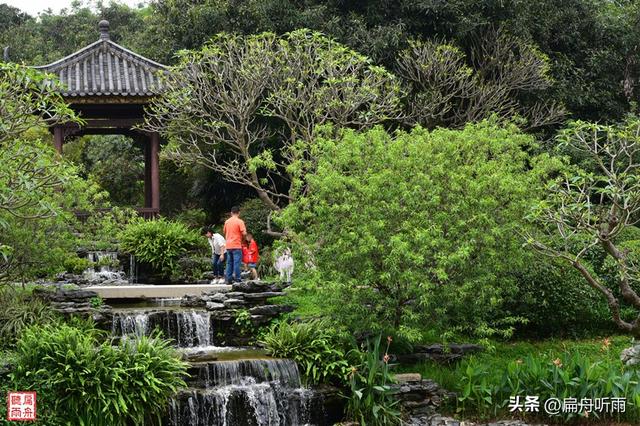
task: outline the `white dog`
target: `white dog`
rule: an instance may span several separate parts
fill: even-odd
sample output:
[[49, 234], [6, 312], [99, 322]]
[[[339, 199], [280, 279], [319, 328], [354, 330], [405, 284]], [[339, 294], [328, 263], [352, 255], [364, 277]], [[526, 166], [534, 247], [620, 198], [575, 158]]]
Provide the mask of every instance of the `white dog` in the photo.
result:
[[286, 282], [290, 283], [292, 274], [294, 269], [294, 261], [291, 255], [291, 250], [288, 248], [286, 248], [283, 253], [283, 254], [278, 257], [274, 265], [275, 269], [280, 273], [280, 279], [283, 280], [286, 274]]

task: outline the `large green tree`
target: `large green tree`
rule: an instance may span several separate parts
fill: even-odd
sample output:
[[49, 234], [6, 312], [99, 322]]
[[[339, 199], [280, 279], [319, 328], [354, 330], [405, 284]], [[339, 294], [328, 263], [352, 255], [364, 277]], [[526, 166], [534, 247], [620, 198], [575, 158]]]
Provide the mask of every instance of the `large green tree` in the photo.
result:
[[538, 196], [544, 178], [556, 162], [545, 155], [533, 158], [526, 152], [533, 148], [533, 138], [522, 134], [514, 125], [503, 128], [489, 121], [458, 130], [439, 129], [431, 131], [420, 128], [392, 135], [379, 128], [362, 133], [349, 130], [341, 131], [338, 138], [318, 137], [313, 146], [317, 164], [316, 172], [309, 176], [307, 190], [278, 215], [279, 224], [289, 229], [301, 275], [297, 280], [301, 287], [317, 297], [314, 301], [322, 313], [356, 330], [391, 328], [413, 337], [422, 330], [439, 327], [486, 335], [498, 332], [508, 334], [511, 330], [508, 319], [500, 311], [503, 296], [513, 289], [514, 283], [508, 271], [523, 267], [526, 254], [517, 235], [525, 225], [523, 218], [530, 202]]
[[394, 76], [381, 67], [373, 66], [366, 57], [318, 33], [300, 30], [280, 38], [271, 33], [245, 37], [221, 34], [199, 51], [183, 52], [180, 64], [173, 68], [164, 84], [165, 92], [151, 102], [146, 128], [160, 132], [171, 141], [165, 154], [186, 165], [198, 164], [221, 174], [226, 180], [253, 188], [268, 207], [277, 210], [291, 201], [304, 182], [304, 176], [313, 167], [309, 146], [319, 125], [332, 123], [339, 127], [365, 128], [398, 117], [400, 109], [399, 84]]
[[15, 65], [0, 64], [0, 255], [0, 282], [18, 277], [28, 277], [49, 271], [48, 264], [54, 270], [66, 253], [73, 248], [71, 236], [74, 208], [88, 208], [90, 199], [98, 193], [96, 187], [78, 177], [76, 168], [61, 159], [50, 144], [42, 142], [36, 129], [46, 123], [52, 124], [77, 119], [51, 84], [52, 76], [46, 76], [27, 68]]

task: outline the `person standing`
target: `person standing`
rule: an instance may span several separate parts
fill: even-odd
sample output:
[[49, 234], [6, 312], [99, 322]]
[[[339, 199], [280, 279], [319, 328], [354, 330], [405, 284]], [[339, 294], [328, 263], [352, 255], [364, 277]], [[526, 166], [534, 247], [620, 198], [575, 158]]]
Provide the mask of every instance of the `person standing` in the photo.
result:
[[212, 284], [219, 284], [224, 282], [224, 255], [226, 242], [224, 237], [217, 232], [213, 232], [210, 228], [204, 228], [203, 233], [207, 238], [212, 250], [212, 256], [213, 272], [214, 276]]
[[240, 217], [240, 210], [238, 206], [233, 206], [231, 210], [231, 217], [225, 221], [223, 232], [226, 242], [226, 267], [225, 280], [226, 284], [232, 284], [234, 278], [237, 282], [241, 281], [242, 243], [245, 238], [247, 233], [245, 223]]

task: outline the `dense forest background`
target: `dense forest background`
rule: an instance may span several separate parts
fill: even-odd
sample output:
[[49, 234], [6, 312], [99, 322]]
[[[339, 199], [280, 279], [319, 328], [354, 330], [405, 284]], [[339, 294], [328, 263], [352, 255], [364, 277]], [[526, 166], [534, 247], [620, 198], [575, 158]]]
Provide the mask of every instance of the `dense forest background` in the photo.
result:
[[[169, 65], [176, 63], [176, 52], [185, 49], [198, 49], [214, 35], [221, 32], [251, 34], [266, 31], [282, 34], [300, 28], [318, 30], [368, 56], [372, 62], [393, 71], [400, 53], [413, 40], [430, 40], [458, 45], [473, 60], [473, 51], [487, 31], [499, 29], [538, 49], [548, 60], [551, 84], [534, 95], [564, 106], [568, 118], [602, 122], [616, 122], [635, 110], [639, 95], [639, 78], [640, 6], [634, 0], [539, 0], [377, 0], [363, 1], [327, 0], [155, 0], [143, 8], [133, 8], [114, 2], [88, 5], [78, 2], [57, 14], [48, 11], [32, 17], [16, 8], [0, 3], [0, 47], [8, 46], [11, 61], [34, 65], [46, 64], [73, 52], [97, 39], [97, 22], [101, 19], [110, 20], [112, 40], [147, 57]], [[94, 176], [111, 194], [115, 204], [139, 204], [142, 192], [125, 183], [139, 178], [143, 172], [139, 149], [129, 140], [119, 137], [82, 138], [64, 147], [71, 159], [82, 166], [85, 174]], [[204, 208], [209, 219], [214, 218], [233, 203], [252, 196], [251, 191], [225, 183], [211, 171], [179, 169], [164, 159], [162, 166], [163, 180], [176, 182], [175, 174], [181, 174], [180, 185], [163, 185], [162, 201], [164, 214], [172, 214], [188, 208]]]

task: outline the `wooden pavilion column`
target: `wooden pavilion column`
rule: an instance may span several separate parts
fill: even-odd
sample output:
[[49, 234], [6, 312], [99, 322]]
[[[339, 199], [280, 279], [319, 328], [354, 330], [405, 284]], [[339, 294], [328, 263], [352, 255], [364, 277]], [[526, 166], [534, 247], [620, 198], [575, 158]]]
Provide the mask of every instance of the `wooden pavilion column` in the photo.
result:
[[151, 137], [147, 137], [144, 143], [144, 163], [145, 167], [144, 174], [144, 208], [151, 208], [152, 206], [151, 176]]
[[58, 126], [54, 126], [54, 147], [59, 154], [63, 154], [63, 148], [64, 136], [62, 127]]
[[150, 165], [151, 207], [159, 212], [160, 204], [160, 189], [159, 166], [159, 160], [160, 138], [158, 132], [151, 133], [150, 144]]
[[160, 196], [159, 185], [160, 185], [159, 172], [159, 149], [160, 141], [159, 134], [154, 132], [148, 135], [144, 150], [145, 170], [144, 180], [145, 198], [145, 202], [144, 207], [159, 210], [160, 204], [159, 200]]

